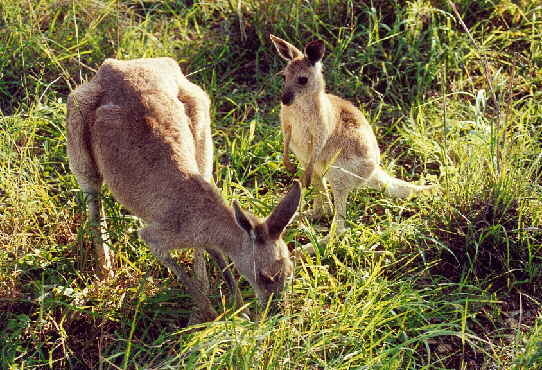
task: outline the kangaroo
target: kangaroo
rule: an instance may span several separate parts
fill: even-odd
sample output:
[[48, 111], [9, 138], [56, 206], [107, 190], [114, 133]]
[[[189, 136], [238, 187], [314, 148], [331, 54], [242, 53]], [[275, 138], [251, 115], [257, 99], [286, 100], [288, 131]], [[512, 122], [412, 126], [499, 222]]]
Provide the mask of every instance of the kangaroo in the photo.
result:
[[317, 219], [330, 214], [327, 202], [326, 178], [330, 183], [335, 205], [334, 220], [338, 234], [345, 230], [346, 205], [348, 194], [355, 188], [361, 185], [384, 191], [390, 196], [403, 198], [433, 187], [415, 185], [390, 176], [380, 167], [380, 152], [374, 132], [361, 111], [351, 103], [339, 97], [325, 92], [325, 82], [322, 70], [322, 60], [325, 50], [324, 43], [319, 39], [306, 44], [304, 53], [283, 39], [270, 35], [271, 40], [280, 56], [289, 63], [280, 73], [285, 79], [281, 100], [280, 118], [283, 137], [283, 159], [285, 167], [293, 173], [297, 170], [288, 157], [291, 149], [305, 169], [302, 182], [305, 187], [313, 183], [317, 193], [310, 216]]
[[170, 250], [193, 247], [196, 251], [206, 250], [217, 263], [238, 303], [242, 303], [240, 292], [223, 256], [228, 256], [241, 274], [245, 276], [263, 305], [273, 295], [278, 295], [292, 272], [292, 266], [287, 247], [280, 236], [298, 208], [302, 187], [297, 181], [267, 219], [262, 220], [242, 210], [236, 201], [231, 208], [226, 204], [211, 181], [213, 149], [210, 130], [209, 99], [205, 92], [186, 78], [176, 62], [170, 58], [123, 60], [106, 59], [92, 80], [81, 85], [69, 95], [67, 107], [67, 147], [70, 169], [74, 173], [83, 192], [87, 194], [88, 217], [93, 229], [95, 246], [99, 265], [105, 269], [111, 269], [110, 253], [103, 244], [100, 227], [100, 190], [102, 183], [107, 184], [115, 199], [144, 221], [146, 226], [139, 231], [139, 235], [159, 261], [173, 272], [189, 291], [202, 320], [212, 320], [218, 316], [206, 293], [205, 283], [197, 275], [195, 280], [184, 266], [177, 263], [170, 255]]

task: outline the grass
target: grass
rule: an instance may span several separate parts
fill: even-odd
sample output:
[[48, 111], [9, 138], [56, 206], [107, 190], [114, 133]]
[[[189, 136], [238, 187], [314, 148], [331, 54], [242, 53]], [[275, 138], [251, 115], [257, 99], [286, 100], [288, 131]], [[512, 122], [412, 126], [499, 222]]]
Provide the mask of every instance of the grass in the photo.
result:
[[[0, 1], [0, 367], [11, 369], [34, 368], [255, 368], [476, 369], [535, 369], [542, 363], [541, 298], [542, 267], [542, 39], [542, 7], [535, 1], [409, 1], [402, 4], [383, 1], [255, 1], [47, 0], [11, 2]], [[271, 32], [299, 46], [318, 36], [326, 42], [325, 73], [329, 90], [356, 103], [370, 118], [382, 149], [384, 166], [391, 172], [410, 181], [425, 180], [441, 184], [441, 193], [409, 200], [394, 200], [364, 188], [351, 194], [348, 210], [349, 231], [312, 257], [296, 263], [295, 276], [286, 293], [282, 312], [252, 323], [225, 306], [225, 288], [216, 269], [212, 272], [214, 301], [224, 315], [219, 321], [203, 324], [195, 331], [186, 327], [191, 305], [183, 287], [156, 261], [135, 233], [142, 224], [118, 205], [104, 188], [109, 238], [115, 254], [116, 277], [102, 281], [95, 277], [90, 235], [85, 223], [83, 199], [67, 166], [64, 125], [66, 96], [77, 84], [90, 79], [105, 57], [129, 58], [172, 55], [185, 72], [211, 95], [215, 154], [215, 180], [227, 200], [238, 199], [244, 207], [265, 216], [293, 181], [282, 165], [278, 111], [281, 82], [274, 74], [283, 66], [268, 39]], [[292, 248], [317, 240], [326, 232], [301, 216], [288, 229], [284, 238]], [[242, 281], [243, 292], [251, 304], [252, 290]], [[188, 262], [191, 253], [180, 251], [178, 258]], [[308, 191], [304, 207], [312, 200]]]

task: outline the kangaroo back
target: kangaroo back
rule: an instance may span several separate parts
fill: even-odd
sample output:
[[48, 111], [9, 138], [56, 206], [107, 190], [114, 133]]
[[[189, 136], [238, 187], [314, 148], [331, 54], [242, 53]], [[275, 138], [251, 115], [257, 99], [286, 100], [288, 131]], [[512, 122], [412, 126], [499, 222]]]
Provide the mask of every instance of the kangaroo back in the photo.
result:
[[[110, 61], [105, 63], [96, 75], [96, 82], [105, 88], [100, 107], [96, 111], [96, 122], [90, 129], [93, 153], [99, 172], [115, 197], [134, 213], [149, 222], [167, 220], [173, 211], [183, 214], [193, 212], [192, 207], [197, 205], [200, 195], [214, 196], [216, 201], [220, 200], [200, 173], [197, 161], [197, 149], [184, 104], [178, 99], [179, 89], [172, 81], [181, 79], [181, 73], [176, 63], [172, 66], [165, 63], [161, 66], [165, 71], [147, 63], [129, 62]], [[181, 204], [172, 204], [171, 197], [180, 194], [192, 194]], [[180, 212], [185, 207], [187, 212]]]

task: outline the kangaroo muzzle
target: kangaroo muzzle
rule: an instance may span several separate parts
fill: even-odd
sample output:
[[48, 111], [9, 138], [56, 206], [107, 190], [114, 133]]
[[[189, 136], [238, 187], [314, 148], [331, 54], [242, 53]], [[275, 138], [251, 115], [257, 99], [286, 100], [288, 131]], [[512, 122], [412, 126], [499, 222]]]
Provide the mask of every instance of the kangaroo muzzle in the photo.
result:
[[283, 105], [291, 105], [294, 99], [294, 93], [290, 91], [285, 91], [282, 96], [281, 100]]

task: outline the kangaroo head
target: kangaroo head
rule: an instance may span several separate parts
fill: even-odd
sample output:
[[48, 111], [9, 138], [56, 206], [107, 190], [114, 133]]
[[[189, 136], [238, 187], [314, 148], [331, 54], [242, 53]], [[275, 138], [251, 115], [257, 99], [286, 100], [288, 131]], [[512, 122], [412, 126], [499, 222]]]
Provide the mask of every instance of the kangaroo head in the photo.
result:
[[320, 40], [316, 40], [308, 43], [305, 47], [304, 53], [289, 43], [273, 35], [269, 35], [279, 55], [288, 62], [287, 66], [279, 73], [284, 76], [285, 81], [281, 100], [283, 105], [291, 105], [297, 97], [319, 93], [325, 89], [325, 83], [322, 72], [322, 65], [321, 60], [325, 51], [324, 43]]
[[238, 271], [245, 276], [255, 291], [262, 305], [266, 304], [271, 295], [278, 296], [284, 286], [286, 279], [292, 274], [293, 268], [287, 247], [281, 237], [282, 232], [293, 217], [298, 207], [301, 195], [301, 187], [297, 180], [291, 189], [276, 207], [268, 218], [262, 221], [247, 212], [243, 211], [235, 201], [234, 210], [236, 222], [246, 233], [240, 254], [232, 257]]

